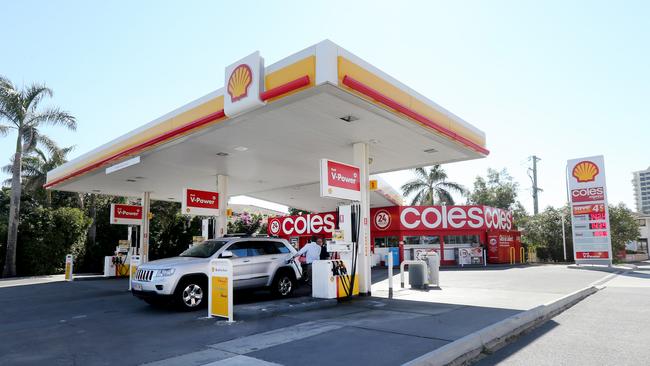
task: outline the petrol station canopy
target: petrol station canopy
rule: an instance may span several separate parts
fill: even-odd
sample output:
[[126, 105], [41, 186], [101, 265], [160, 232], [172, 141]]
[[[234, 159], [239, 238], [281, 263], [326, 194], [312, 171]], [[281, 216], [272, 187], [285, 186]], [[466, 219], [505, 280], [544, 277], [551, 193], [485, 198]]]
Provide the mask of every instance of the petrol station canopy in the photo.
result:
[[[481, 158], [488, 154], [483, 132], [381, 71], [330, 41], [323, 41], [266, 67], [259, 57], [260, 68], [240, 77], [226, 76], [223, 88], [214, 91], [48, 172], [46, 187], [58, 190], [138, 197], [147, 191], [154, 200], [180, 201], [183, 188], [216, 190], [216, 175], [228, 175], [228, 196], [244, 195], [315, 212], [334, 210], [341, 202], [319, 196], [319, 160], [325, 158], [349, 164], [353, 163], [352, 144], [367, 143], [370, 157], [370, 175], [416, 167]], [[371, 194], [370, 206], [386, 206], [400, 203], [395, 191], [381, 188]], [[245, 110], [228, 112], [229, 104], [237, 100], [240, 88], [245, 96], [252, 88], [258, 103]], [[107, 168], [115, 171], [107, 174]]]

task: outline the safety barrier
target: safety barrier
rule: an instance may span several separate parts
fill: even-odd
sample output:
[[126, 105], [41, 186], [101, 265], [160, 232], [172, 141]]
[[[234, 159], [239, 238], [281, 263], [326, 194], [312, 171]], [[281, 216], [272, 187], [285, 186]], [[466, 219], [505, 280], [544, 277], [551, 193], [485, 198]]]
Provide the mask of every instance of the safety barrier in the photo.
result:
[[[404, 260], [400, 265], [400, 280], [401, 288], [404, 288], [404, 269], [405, 265], [414, 264], [420, 264], [424, 265], [425, 268], [427, 268], [427, 263], [423, 260]], [[429, 282], [427, 281], [423, 281], [427, 283]], [[425, 274], [427, 273], [425, 270]]]
[[525, 251], [524, 247], [520, 247], [520, 263], [527, 263], [527, 260], [525, 260]]
[[516, 251], [514, 247], [510, 247], [509, 249], [510, 259], [510, 264], [515, 264], [515, 259]]

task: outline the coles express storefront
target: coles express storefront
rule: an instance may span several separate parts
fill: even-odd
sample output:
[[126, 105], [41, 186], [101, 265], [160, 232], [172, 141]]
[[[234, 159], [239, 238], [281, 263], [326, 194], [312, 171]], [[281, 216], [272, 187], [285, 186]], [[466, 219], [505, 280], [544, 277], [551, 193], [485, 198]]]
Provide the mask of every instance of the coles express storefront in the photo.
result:
[[[372, 250], [374, 254], [373, 263], [378, 263], [391, 248], [398, 248], [401, 240], [406, 244], [400, 250], [400, 260], [414, 258], [418, 251], [436, 250], [441, 256], [442, 264], [452, 265], [457, 263], [460, 248], [482, 248], [487, 250], [488, 263], [508, 263], [514, 250], [515, 261], [520, 263], [520, 232], [515, 229], [511, 212], [486, 206], [390, 206], [371, 209], [371, 234]], [[326, 238], [330, 238], [338, 220], [336, 212], [270, 218], [268, 224], [268, 235], [286, 238], [295, 246], [302, 247], [312, 235]]]

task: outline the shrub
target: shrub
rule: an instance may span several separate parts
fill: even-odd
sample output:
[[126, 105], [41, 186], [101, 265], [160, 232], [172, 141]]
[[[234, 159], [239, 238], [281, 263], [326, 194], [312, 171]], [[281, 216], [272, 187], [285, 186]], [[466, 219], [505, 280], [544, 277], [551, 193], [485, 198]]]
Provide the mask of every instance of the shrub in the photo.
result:
[[[21, 216], [21, 222], [19, 230], [17, 253], [17, 271], [19, 275], [45, 275], [63, 272], [66, 254], [72, 253], [80, 261], [84, 256], [86, 232], [92, 221], [78, 208], [60, 208], [54, 209], [38, 207], [32, 210], [26, 210]], [[82, 265], [81, 261], [78, 265]]]

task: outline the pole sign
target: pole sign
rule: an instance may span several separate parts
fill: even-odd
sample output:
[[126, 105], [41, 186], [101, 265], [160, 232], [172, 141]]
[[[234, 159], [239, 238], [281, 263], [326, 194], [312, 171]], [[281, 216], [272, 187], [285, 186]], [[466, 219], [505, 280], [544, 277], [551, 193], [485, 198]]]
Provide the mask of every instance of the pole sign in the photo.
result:
[[571, 217], [573, 237], [574, 257], [577, 264], [612, 264], [611, 237], [607, 199], [604, 159], [603, 155], [571, 160], [567, 161], [567, 180], [568, 192], [571, 210]]
[[320, 178], [321, 197], [326, 197], [359, 201], [361, 200], [361, 189], [360, 168], [355, 166], [342, 163], [326, 159], [321, 159]]
[[73, 281], [74, 277], [73, 276], [73, 256], [72, 254], [68, 254], [67, 256], [66, 254], [65, 267], [65, 273], [64, 277], [65, 281]]
[[190, 215], [211, 216], [219, 216], [219, 195], [217, 192], [200, 190], [186, 188], [183, 190], [182, 201], [182, 214]]
[[110, 221], [111, 224], [136, 225], [141, 225], [143, 217], [143, 210], [142, 206], [121, 204], [111, 204]]
[[208, 293], [209, 293], [208, 312], [208, 317], [222, 317], [227, 318], [229, 322], [233, 322], [233, 269], [231, 260], [227, 259], [214, 259], [210, 261], [210, 277]]

